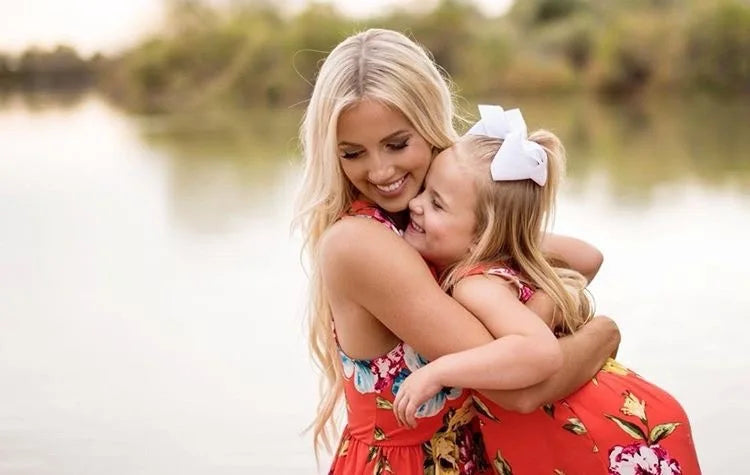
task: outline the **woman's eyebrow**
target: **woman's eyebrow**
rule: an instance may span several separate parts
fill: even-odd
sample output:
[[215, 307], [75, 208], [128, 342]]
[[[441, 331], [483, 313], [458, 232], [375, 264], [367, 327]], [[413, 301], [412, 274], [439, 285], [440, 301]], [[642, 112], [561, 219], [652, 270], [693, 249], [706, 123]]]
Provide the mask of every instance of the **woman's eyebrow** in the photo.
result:
[[[406, 129], [400, 129], [388, 135], [379, 141], [380, 143], [384, 143], [388, 142], [401, 135], [408, 134], [411, 132]], [[360, 144], [353, 143], [345, 141], [340, 141], [337, 146], [342, 146], [361, 147]]]
[[409, 133], [409, 130], [405, 129], [401, 129], [392, 133], [380, 140], [380, 143], [384, 143], [389, 141], [397, 137], [397, 136]]

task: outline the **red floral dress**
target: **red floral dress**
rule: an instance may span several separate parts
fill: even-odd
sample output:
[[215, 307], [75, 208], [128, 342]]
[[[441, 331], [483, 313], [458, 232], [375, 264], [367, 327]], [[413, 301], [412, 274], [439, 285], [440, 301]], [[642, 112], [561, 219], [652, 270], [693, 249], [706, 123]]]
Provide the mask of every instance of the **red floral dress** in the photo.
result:
[[[347, 421], [330, 470], [330, 474], [352, 475], [367, 474], [394, 474], [467, 475], [492, 473], [484, 453], [471, 391], [458, 388], [445, 388], [417, 410], [417, 427], [413, 429], [398, 426], [392, 409], [392, 405], [401, 383], [413, 371], [428, 363], [407, 344], [402, 342], [386, 354], [370, 360], [349, 358], [340, 348], [339, 353], [345, 379], [344, 385], [347, 413]], [[347, 215], [362, 216], [376, 220], [401, 235], [395, 224], [376, 207], [368, 202], [354, 201]]]
[[[611, 358], [593, 379], [572, 395], [542, 407], [527, 415], [504, 410], [477, 392], [474, 396], [481, 421], [481, 429], [488, 457], [497, 472], [504, 475], [548, 474], [563, 475], [593, 474], [632, 475], [692, 475], [701, 474], [687, 416], [678, 402], [663, 390], [643, 379]], [[508, 280], [518, 288], [520, 300], [525, 303], [534, 293], [534, 289], [520, 280], [516, 271], [502, 265], [477, 267], [466, 275], [485, 273], [500, 276]]]

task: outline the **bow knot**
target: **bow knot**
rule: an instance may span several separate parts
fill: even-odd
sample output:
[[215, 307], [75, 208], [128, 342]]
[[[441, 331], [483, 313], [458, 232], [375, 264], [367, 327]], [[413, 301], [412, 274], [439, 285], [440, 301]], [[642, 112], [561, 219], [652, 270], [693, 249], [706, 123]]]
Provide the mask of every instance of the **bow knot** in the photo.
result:
[[547, 179], [547, 154], [541, 146], [535, 142], [528, 140], [526, 124], [519, 109], [505, 111], [502, 107], [493, 105], [479, 105], [480, 119], [466, 134], [481, 135], [502, 139], [503, 142], [491, 163], [490, 171], [494, 181], [504, 181], [531, 179], [540, 186], [544, 186]]

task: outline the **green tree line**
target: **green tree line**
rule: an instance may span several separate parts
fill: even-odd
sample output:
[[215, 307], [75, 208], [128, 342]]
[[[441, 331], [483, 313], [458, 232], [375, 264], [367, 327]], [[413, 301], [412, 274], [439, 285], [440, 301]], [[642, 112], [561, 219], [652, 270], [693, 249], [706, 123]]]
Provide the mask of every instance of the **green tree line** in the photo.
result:
[[[727, 93], [750, 93], [750, 5], [744, 0], [518, 0], [507, 14], [498, 18], [485, 18], [471, 3], [458, 0], [443, 0], [433, 10], [419, 14], [401, 10], [364, 20], [354, 20], [340, 14], [328, 4], [313, 4], [296, 15], [285, 14], [266, 1], [233, 2], [225, 8], [212, 7], [199, 0], [170, 0], [168, 20], [160, 33], [113, 57], [84, 62], [80, 69], [95, 75], [99, 86], [117, 101], [129, 107], [146, 110], [169, 110], [215, 104], [288, 106], [306, 100], [318, 66], [329, 50], [349, 34], [372, 26], [399, 29], [428, 48], [465, 96], [489, 96], [501, 93], [552, 93], [585, 90], [613, 96], [652, 90], [686, 93], [700, 89]], [[5, 70], [0, 56], [0, 83]]]

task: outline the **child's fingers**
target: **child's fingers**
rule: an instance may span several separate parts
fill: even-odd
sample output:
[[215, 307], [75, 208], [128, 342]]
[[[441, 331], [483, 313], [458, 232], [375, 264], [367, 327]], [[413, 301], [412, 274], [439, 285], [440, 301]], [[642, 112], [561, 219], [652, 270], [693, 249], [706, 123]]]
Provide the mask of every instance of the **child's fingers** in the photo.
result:
[[416, 427], [416, 419], [415, 415], [419, 405], [412, 400], [410, 400], [405, 410], [404, 419], [409, 426], [409, 427], [414, 428]]
[[405, 426], [405, 421], [403, 417], [403, 414], [405, 410], [406, 404], [408, 401], [408, 396], [405, 395], [405, 391], [399, 391], [394, 402], [393, 407], [393, 411], [396, 419], [399, 426]]

